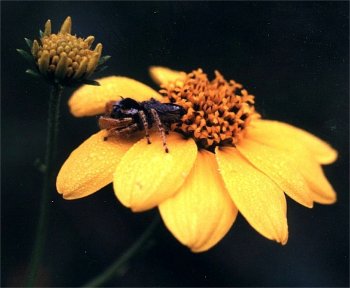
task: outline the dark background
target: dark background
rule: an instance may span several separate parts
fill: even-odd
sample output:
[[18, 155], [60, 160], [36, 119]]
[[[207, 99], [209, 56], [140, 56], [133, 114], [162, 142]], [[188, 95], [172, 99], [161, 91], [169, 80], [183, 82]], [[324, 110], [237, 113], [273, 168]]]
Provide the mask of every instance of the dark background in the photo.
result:
[[[200, 67], [211, 75], [216, 68], [226, 77], [244, 84], [248, 91], [256, 96], [257, 110], [266, 118], [287, 122], [312, 132], [332, 144], [339, 152], [339, 159], [335, 164], [325, 167], [325, 172], [338, 194], [337, 204], [329, 206], [317, 205], [312, 209], [305, 208], [288, 199], [289, 243], [283, 247], [262, 237], [249, 226], [241, 215], [227, 235], [218, 245], [206, 253], [194, 254], [175, 240], [162, 224], [153, 237], [153, 246], [134, 260], [112, 281], [105, 284], [113, 286], [349, 286], [349, 217], [348, 170], [349, 56], [349, 2], [98, 2], [1, 2], [1, 54], [2, 202], [2, 286], [22, 286], [32, 246], [38, 214], [41, 189], [41, 176], [34, 166], [34, 161], [44, 155], [49, 87], [25, 74], [27, 63], [16, 54], [15, 48], [26, 48], [23, 37], [37, 38], [47, 19], [52, 19], [53, 32], [57, 31], [67, 15], [73, 16], [73, 33], [83, 37], [94, 35], [104, 46], [104, 54], [112, 55], [108, 70], [97, 77], [114, 74], [128, 76], [157, 88], [149, 78], [147, 70], [150, 65], [160, 65], [186, 71]], [[135, 215], [116, 201], [111, 185], [92, 196], [74, 201], [63, 200], [54, 190], [50, 195], [50, 213], [48, 239], [40, 272], [40, 284], [46, 286], [79, 286], [101, 272], [121, 254], [146, 229], [158, 209]], [[64, 94], [61, 112], [57, 167], [61, 165], [71, 151], [90, 135], [98, 130], [95, 117], [77, 119], [69, 114], [67, 101], [73, 90], [67, 89]]]

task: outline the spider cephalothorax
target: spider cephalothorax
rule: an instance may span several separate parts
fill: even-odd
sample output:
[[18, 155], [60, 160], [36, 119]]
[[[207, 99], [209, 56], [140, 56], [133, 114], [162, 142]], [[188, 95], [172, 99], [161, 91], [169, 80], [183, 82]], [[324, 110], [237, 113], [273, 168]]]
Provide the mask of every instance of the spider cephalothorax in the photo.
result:
[[106, 104], [106, 110], [105, 115], [99, 118], [99, 125], [100, 129], [106, 129], [108, 133], [105, 140], [112, 136], [117, 136], [125, 134], [130, 134], [137, 131], [144, 130], [147, 141], [150, 144], [149, 130], [152, 126], [155, 123], [161, 135], [165, 152], [169, 152], [166, 142], [166, 135], [170, 129], [170, 125], [179, 121], [186, 112], [184, 108], [178, 105], [170, 103], [162, 103], [152, 98], [146, 101], [138, 102], [131, 98], [125, 98], [119, 101], [111, 101]]

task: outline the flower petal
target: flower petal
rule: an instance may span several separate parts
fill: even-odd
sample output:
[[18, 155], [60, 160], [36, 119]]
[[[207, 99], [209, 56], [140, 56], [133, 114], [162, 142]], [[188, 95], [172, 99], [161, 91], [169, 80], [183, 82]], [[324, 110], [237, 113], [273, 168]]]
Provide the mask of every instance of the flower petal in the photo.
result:
[[191, 248], [192, 252], [200, 252], [208, 250], [223, 238], [232, 225], [236, 218], [238, 210], [234, 205], [225, 187], [222, 179], [218, 172], [218, 167], [216, 161], [215, 155], [205, 150], [198, 152], [196, 161], [190, 173], [185, 182], [174, 196], [161, 203], [159, 206], [160, 213], [167, 227], [181, 243]]
[[[336, 194], [333, 188], [325, 176], [320, 165], [317, 162], [311, 150], [307, 149], [308, 146], [300, 140], [300, 137], [290, 134], [290, 130], [281, 128], [279, 135], [278, 133], [278, 129], [274, 128], [268, 128], [268, 125], [264, 126], [266, 123], [274, 121], [261, 120], [253, 121], [247, 132], [246, 137], [255, 141], [279, 150], [287, 152], [297, 166], [297, 168], [303, 176], [311, 190], [312, 199], [316, 202], [324, 204], [333, 204], [336, 200]], [[282, 124], [278, 122], [270, 126], [272, 127], [285, 127], [278, 124]]]
[[177, 80], [181, 81], [185, 79], [186, 77], [186, 73], [184, 72], [172, 70], [168, 68], [157, 66], [151, 66], [149, 70], [151, 78], [153, 79], [153, 81], [159, 85], [166, 84], [169, 82], [173, 82]]
[[309, 208], [313, 207], [313, 203], [309, 186], [302, 175], [297, 168], [297, 165], [294, 160], [288, 154], [246, 138], [237, 145], [237, 149], [257, 168], [273, 180], [286, 194], [299, 203]]
[[324, 174], [321, 167], [315, 160], [305, 154], [304, 157], [296, 159], [298, 163], [298, 168], [305, 178], [311, 190], [311, 193], [314, 201], [323, 204], [332, 204], [336, 202], [336, 193]]
[[129, 97], [134, 99], [137, 101], [143, 101], [148, 100], [152, 97], [160, 101], [163, 98], [156, 91], [144, 84], [135, 80], [126, 77], [116, 76], [111, 76], [95, 80], [100, 83], [100, 86], [84, 85], [73, 93], [68, 102], [71, 112], [75, 117], [90, 116], [104, 113], [106, 103], [113, 100], [117, 101], [121, 99], [121, 97], [125, 98]]
[[103, 137], [106, 136], [106, 131], [102, 130], [89, 138], [76, 149], [72, 152], [61, 168], [57, 177], [56, 183], [57, 191], [66, 199], [75, 199], [87, 196], [97, 191], [108, 184], [112, 182], [113, 174], [118, 163], [123, 155], [134, 143], [132, 139], [127, 141], [125, 140], [113, 138], [109, 138], [108, 141], [103, 141]]
[[123, 205], [129, 207], [134, 211], [141, 211], [153, 208], [166, 199], [172, 196], [184, 182], [190, 171], [196, 158], [197, 152], [197, 147], [194, 141], [191, 139], [186, 140], [180, 135], [174, 132], [167, 135], [167, 141], [169, 149], [169, 153], [165, 153], [162, 143], [161, 137], [155, 137], [159, 135], [153, 134], [152, 140], [152, 144], [148, 145], [146, 140], [142, 139], [131, 148], [124, 156], [117, 167], [114, 177], [114, 190], [117, 197]]
[[260, 138], [260, 137], [269, 138], [269, 142], [274, 142], [274, 145], [279, 147], [288, 151], [295, 149], [296, 147], [300, 148], [300, 145], [295, 145], [295, 143], [300, 143], [304, 145], [309, 151], [315, 159], [317, 161], [322, 164], [329, 164], [334, 162], [337, 158], [337, 151], [334, 149], [327, 143], [313, 135], [303, 130], [288, 124], [282, 122], [267, 120], [258, 120], [251, 123], [252, 130], [254, 131], [254, 136]]
[[227, 189], [236, 206], [253, 228], [267, 238], [285, 244], [288, 238], [288, 228], [286, 214], [286, 200], [283, 192], [272, 180], [252, 166], [247, 160], [245, 160], [235, 148], [226, 148], [220, 149], [216, 148], [216, 155], [220, 171]]

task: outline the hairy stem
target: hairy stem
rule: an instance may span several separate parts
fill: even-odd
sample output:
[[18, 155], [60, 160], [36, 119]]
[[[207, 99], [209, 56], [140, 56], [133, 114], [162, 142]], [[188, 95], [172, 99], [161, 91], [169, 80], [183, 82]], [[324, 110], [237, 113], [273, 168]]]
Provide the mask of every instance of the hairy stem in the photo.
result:
[[113, 278], [116, 274], [120, 268], [121, 268], [131, 259], [144, 247], [145, 247], [147, 243], [153, 232], [159, 223], [161, 218], [157, 215], [153, 221], [138, 239], [134, 242], [132, 246], [127, 250], [113, 263], [104, 271], [102, 273], [91, 280], [81, 287], [97, 287], [101, 286], [105, 283]]
[[26, 285], [28, 287], [34, 287], [37, 278], [38, 269], [42, 256], [45, 244], [48, 208], [49, 192], [52, 183], [51, 182], [53, 174], [53, 168], [56, 151], [58, 130], [59, 108], [63, 87], [57, 84], [52, 86], [49, 103], [46, 146], [43, 176], [43, 183], [41, 196], [39, 220], [37, 226], [35, 240], [29, 265], [29, 272]]

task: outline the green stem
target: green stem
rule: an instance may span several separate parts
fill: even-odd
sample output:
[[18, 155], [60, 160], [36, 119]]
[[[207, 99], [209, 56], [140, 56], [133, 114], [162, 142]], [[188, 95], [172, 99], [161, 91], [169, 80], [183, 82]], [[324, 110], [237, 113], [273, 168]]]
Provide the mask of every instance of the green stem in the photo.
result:
[[88, 282], [81, 287], [98, 287], [105, 283], [114, 277], [117, 271], [122, 267], [133, 257], [141, 250], [147, 242], [160, 221], [160, 218], [157, 214], [157, 216], [150, 225], [144, 232], [133, 244], [130, 248], [126, 251], [113, 263], [103, 272], [99, 275]]
[[37, 227], [34, 246], [29, 266], [29, 272], [26, 285], [28, 287], [33, 287], [37, 278], [38, 267], [40, 263], [45, 245], [48, 208], [49, 192], [51, 185], [51, 181], [53, 174], [53, 166], [56, 152], [58, 128], [59, 111], [60, 101], [63, 89], [61, 85], [56, 84], [52, 86], [49, 103], [46, 146], [44, 166], [45, 168], [43, 176], [43, 183], [40, 206], [39, 221]]

